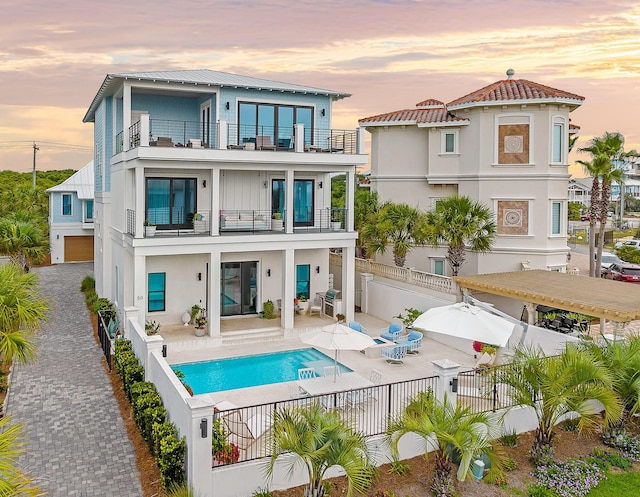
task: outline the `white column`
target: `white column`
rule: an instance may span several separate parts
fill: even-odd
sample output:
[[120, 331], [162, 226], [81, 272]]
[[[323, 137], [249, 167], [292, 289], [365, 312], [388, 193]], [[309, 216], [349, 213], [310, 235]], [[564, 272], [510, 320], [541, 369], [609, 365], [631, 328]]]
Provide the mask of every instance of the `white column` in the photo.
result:
[[361, 127], [360, 127], [356, 129], [357, 133], [357, 142], [356, 153], [359, 154], [365, 154], [365, 129]]
[[131, 125], [131, 86], [125, 82], [123, 89], [123, 110], [122, 108], [123, 116], [122, 114], [123, 122], [123, 151], [126, 151], [130, 149], [129, 133], [129, 129]]
[[150, 127], [150, 123], [149, 114], [142, 114], [140, 117], [140, 141], [139, 146], [149, 146]]
[[211, 211], [210, 234], [214, 236], [219, 236], [220, 206], [220, 171], [218, 168], [214, 168], [211, 172], [211, 187], [210, 191], [211, 201], [210, 199]]
[[[361, 297], [361, 312], [368, 313], [368, 286], [369, 282], [373, 280], [374, 275], [370, 273], [361, 273], [361, 292], [362, 290]], [[355, 267], [355, 260], [354, 265]]]
[[294, 215], [294, 171], [290, 169], [286, 171], [285, 188], [286, 207], [285, 218], [285, 233], [293, 233]]
[[147, 306], [146, 291], [147, 278], [146, 269], [146, 257], [137, 255], [134, 258], [133, 294], [135, 305], [139, 309], [138, 316], [138, 322], [144, 329]]
[[216, 145], [217, 149], [226, 149], [228, 142], [228, 124], [226, 120], [219, 120], [218, 123], [218, 133]]
[[352, 170], [346, 173], [346, 182], [345, 205], [347, 209], [347, 216], [345, 222], [345, 230], [348, 232], [354, 232], [354, 214], [355, 192], [355, 172], [356, 171]]
[[194, 495], [205, 497], [212, 497], [212, 460], [211, 443], [214, 402], [204, 396], [185, 398], [191, 417], [187, 433], [181, 433], [186, 439], [187, 448], [185, 465], [187, 481], [194, 491]]
[[304, 124], [294, 124], [294, 138], [295, 136], [294, 148], [295, 152], [304, 152]]
[[342, 298], [343, 312], [345, 315], [347, 322], [354, 321], [354, 317], [355, 303], [354, 299], [355, 293], [355, 247], [353, 246], [342, 247]]
[[128, 331], [129, 321], [135, 322], [139, 322], [138, 313], [139, 315], [139, 308], [132, 306], [130, 307], [125, 307], [124, 310], [125, 317], [122, 326], [123, 334], [123, 338], [126, 339], [130, 337]]
[[220, 338], [220, 301], [221, 261], [220, 252], [216, 251], [217, 252], [211, 252], [209, 259], [209, 301], [207, 302], [208, 314], [208, 328], [209, 336]]
[[146, 218], [145, 205], [145, 187], [144, 166], [138, 165], [135, 169], [135, 183], [134, 189], [135, 215], [135, 238], [144, 238], [144, 223]]
[[295, 251], [292, 249], [287, 249], [282, 252], [282, 298], [281, 321], [281, 325], [285, 330], [294, 328], [294, 309], [295, 287]]
[[460, 365], [447, 359], [431, 361], [434, 366], [434, 373], [438, 378], [436, 385], [436, 398], [443, 403], [446, 395], [447, 400], [451, 405], [456, 406], [457, 402], [457, 393], [453, 392], [454, 378], [456, 384]]

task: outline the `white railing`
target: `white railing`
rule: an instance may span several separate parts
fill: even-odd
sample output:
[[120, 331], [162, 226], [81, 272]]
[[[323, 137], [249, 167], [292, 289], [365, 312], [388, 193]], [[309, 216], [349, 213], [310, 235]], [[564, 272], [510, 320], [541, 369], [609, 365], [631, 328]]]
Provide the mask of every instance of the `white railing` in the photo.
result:
[[[449, 277], [417, 270], [410, 268], [404, 268], [381, 263], [366, 259], [355, 258], [355, 268], [356, 272], [360, 272], [369, 273], [392, 280], [404, 282], [409, 284], [450, 294], [457, 294], [457, 284]], [[342, 266], [342, 254], [330, 253], [330, 264]]]

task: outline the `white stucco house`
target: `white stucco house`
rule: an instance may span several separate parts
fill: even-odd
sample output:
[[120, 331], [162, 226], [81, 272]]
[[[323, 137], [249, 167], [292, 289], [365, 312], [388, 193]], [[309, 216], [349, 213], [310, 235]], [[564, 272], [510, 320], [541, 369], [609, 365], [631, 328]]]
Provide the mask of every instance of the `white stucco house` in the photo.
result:
[[[529, 268], [565, 271], [567, 263], [567, 227], [568, 157], [569, 135], [578, 127], [570, 126], [569, 114], [583, 103], [584, 97], [530, 81], [514, 78], [514, 71], [508, 70], [506, 78], [447, 103], [432, 99], [420, 102], [414, 108], [390, 112], [360, 119], [360, 125], [371, 133], [371, 189], [378, 192], [380, 200], [409, 203], [426, 211], [432, 209], [439, 199], [454, 195], [467, 196], [485, 204], [494, 212], [497, 224], [497, 237], [491, 254], [469, 254], [460, 275], [514, 271]], [[425, 248], [408, 253], [407, 266], [440, 274], [451, 274], [445, 260], [446, 248]]]
[[93, 213], [94, 191], [94, 173], [93, 160], [60, 184], [45, 190], [49, 195], [49, 217], [51, 262], [55, 264], [67, 262], [90, 261], [94, 259], [94, 234]]
[[[148, 318], [163, 324], [180, 323], [184, 312], [196, 304], [206, 308], [209, 320], [208, 333], [214, 343], [220, 340], [220, 319], [257, 315], [267, 300], [281, 304], [280, 324], [285, 330], [294, 328], [294, 299], [329, 290], [329, 248], [341, 249], [346, 261], [340, 276], [345, 314], [353, 315], [355, 233], [353, 226], [353, 201], [356, 168], [367, 163], [362, 130], [338, 130], [331, 127], [332, 103], [350, 95], [341, 92], [208, 70], [107, 74], [83, 119], [95, 127], [95, 272], [97, 293], [111, 299], [120, 308], [137, 306], [141, 324]], [[346, 175], [347, 201], [343, 208], [331, 209], [331, 176], [338, 174]]]

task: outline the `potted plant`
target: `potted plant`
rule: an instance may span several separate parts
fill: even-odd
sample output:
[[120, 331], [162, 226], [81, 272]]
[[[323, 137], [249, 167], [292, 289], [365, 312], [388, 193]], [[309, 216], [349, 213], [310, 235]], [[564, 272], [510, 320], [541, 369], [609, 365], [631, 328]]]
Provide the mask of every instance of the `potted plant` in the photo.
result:
[[144, 223], [145, 233], [145, 237], [151, 237], [155, 236], [156, 230], [156, 225], [148, 219], [146, 219]]
[[294, 300], [294, 304], [298, 307], [299, 311], [301, 314], [305, 314], [308, 310], [309, 306], [309, 302], [305, 294], [301, 294], [295, 299]]
[[145, 330], [147, 335], [150, 336], [157, 334], [160, 328], [160, 324], [155, 321], [151, 321], [147, 320], [146, 322], [145, 320]]
[[206, 312], [204, 308], [200, 307], [194, 319], [195, 328], [195, 332], [196, 336], [204, 336], [204, 327], [206, 326], [207, 322]]
[[203, 233], [207, 231], [206, 221], [204, 217], [201, 213], [195, 213], [193, 217], [193, 221], [194, 231], [196, 233]]
[[415, 308], [405, 308], [406, 316], [402, 313], [393, 317], [401, 320], [406, 328], [412, 328], [414, 321], [423, 313]]
[[283, 229], [283, 225], [282, 214], [279, 212], [275, 212], [272, 217], [271, 225], [272, 231], [282, 231]]
[[334, 216], [332, 216], [331, 223], [331, 228], [333, 231], [337, 231], [341, 229], [341, 221]]
[[337, 320], [338, 323], [343, 323], [346, 321], [346, 317], [344, 314], [340, 314], [340, 313], [335, 316]]

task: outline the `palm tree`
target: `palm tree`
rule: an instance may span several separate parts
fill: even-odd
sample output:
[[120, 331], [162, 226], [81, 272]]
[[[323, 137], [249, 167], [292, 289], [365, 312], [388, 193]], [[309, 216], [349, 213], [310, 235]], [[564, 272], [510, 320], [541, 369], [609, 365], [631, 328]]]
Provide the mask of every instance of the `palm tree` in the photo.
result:
[[45, 300], [38, 293], [38, 280], [35, 274], [25, 273], [18, 266], [10, 263], [0, 267], [0, 362], [10, 362], [14, 359], [24, 363], [33, 359], [35, 355], [35, 347], [30, 340], [32, 333], [38, 330], [48, 311], [48, 306]]
[[407, 433], [415, 433], [424, 439], [426, 458], [431, 448], [435, 455], [435, 470], [431, 491], [436, 497], [453, 495], [453, 486], [452, 475], [454, 459], [459, 457], [460, 461], [457, 476], [459, 480], [465, 479], [474, 460], [481, 454], [487, 455], [492, 462], [498, 462], [490, 440], [497, 437], [497, 427], [490, 419], [488, 413], [472, 413], [469, 406], [452, 405], [445, 396], [443, 403], [436, 399], [431, 392], [422, 392], [411, 401], [399, 417], [391, 421], [387, 430], [386, 439], [390, 445], [393, 454], [397, 458], [399, 440]]
[[5, 218], [0, 220], [0, 255], [9, 255], [13, 261], [18, 264], [28, 272], [29, 267], [29, 260], [39, 263], [43, 261], [49, 247], [49, 243], [42, 230], [34, 223]]
[[510, 386], [510, 394], [514, 405], [528, 406], [535, 411], [538, 423], [530, 453], [532, 461], [537, 462], [553, 456], [553, 442], [556, 424], [565, 416], [570, 413], [579, 415], [579, 430], [595, 428], [599, 413], [593, 401], [598, 401], [603, 405], [605, 425], [609, 425], [619, 419], [622, 408], [620, 399], [613, 389], [614, 380], [612, 374], [592, 353], [569, 345], [561, 355], [545, 358], [541, 351], [529, 348], [516, 349], [511, 367], [502, 369], [497, 380]]
[[623, 412], [618, 422], [603, 434], [604, 439], [611, 438], [624, 429], [630, 416], [640, 412], [640, 336], [628, 336], [625, 341], [606, 341], [604, 345], [591, 341], [586, 341], [583, 346], [606, 367], [614, 379], [613, 388], [622, 400]]
[[364, 238], [363, 233], [363, 228], [371, 218], [379, 211], [382, 206], [379, 200], [377, 192], [366, 189], [355, 189], [354, 216], [354, 227], [359, 234], [358, 240], [356, 242], [356, 246], [360, 251], [362, 256], [366, 258], [366, 250], [367, 242]]
[[427, 222], [429, 226], [427, 237], [428, 242], [435, 246], [445, 242], [448, 246], [447, 253], [447, 259], [452, 270], [454, 277], [458, 275], [460, 269], [465, 263], [467, 246], [473, 251], [483, 253], [491, 250], [496, 232], [496, 225], [490, 210], [480, 202], [474, 201], [466, 196], [454, 196], [438, 201], [435, 209], [427, 213]]
[[21, 438], [22, 430], [21, 425], [10, 425], [10, 417], [0, 418], [0, 495], [10, 497], [22, 497], [43, 495], [40, 490], [34, 483], [33, 479], [22, 472], [17, 465], [17, 460], [24, 448], [24, 444]]
[[325, 493], [323, 481], [326, 471], [332, 466], [337, 465], [344, 469], [348, 484], [347, 496], [351, 496], [353, 491], [361, 492], [370, 486], [374, 472], [365, 437], [344, 423], [338, 410], [327, 411], [318, 403], [309, 406], [288, 408], [275, 413], [273, 427], [273, 441], [274, 449], [271, 457], [267, 462], [266, 470], [268, 477], [272, 476], [278, 456], [288, 452], [293, 453], [298, 458], [291, 458], [286, 464], [291, 475], [300, 459], [308, 471], [309, 485], [305, 488], [304, 497], [323, 497]]
[[[577, 161], [594, 180], [590, 194], [590, 227], [589, 250], [590, 276], [600, 277], [601, 260], [604, 243], [604, 235], [611, 194], [611, 182], [617, 182], [620, 186], [621, 195], [623, 191], [624, 171], [618, 168], [618, 162], [630, 158], [638, 157], [638, 153], [634, 150], [624, 153], [624, 137], [618, 132], [613, 133], [605, 132], [604, 136], [592, 138], [588, 146], [577, 151], [591, 154], [592, 158], [591, 162], [583, 161]], [[597, 252], [595, 246], [595, 221], [599, 219], [599, 234]]]
[[385, 253], [390, 244], [392, 248], [395, 266], [404, 267], [407, 254], [413, 247], [424, 244], [426, 231], [426, 215], [417, 208], [404, 204], [386, 203], [376, 213], [369, 216], [362, 229], [361, 235], [366, 244], [367, 252], [371, 254]]

